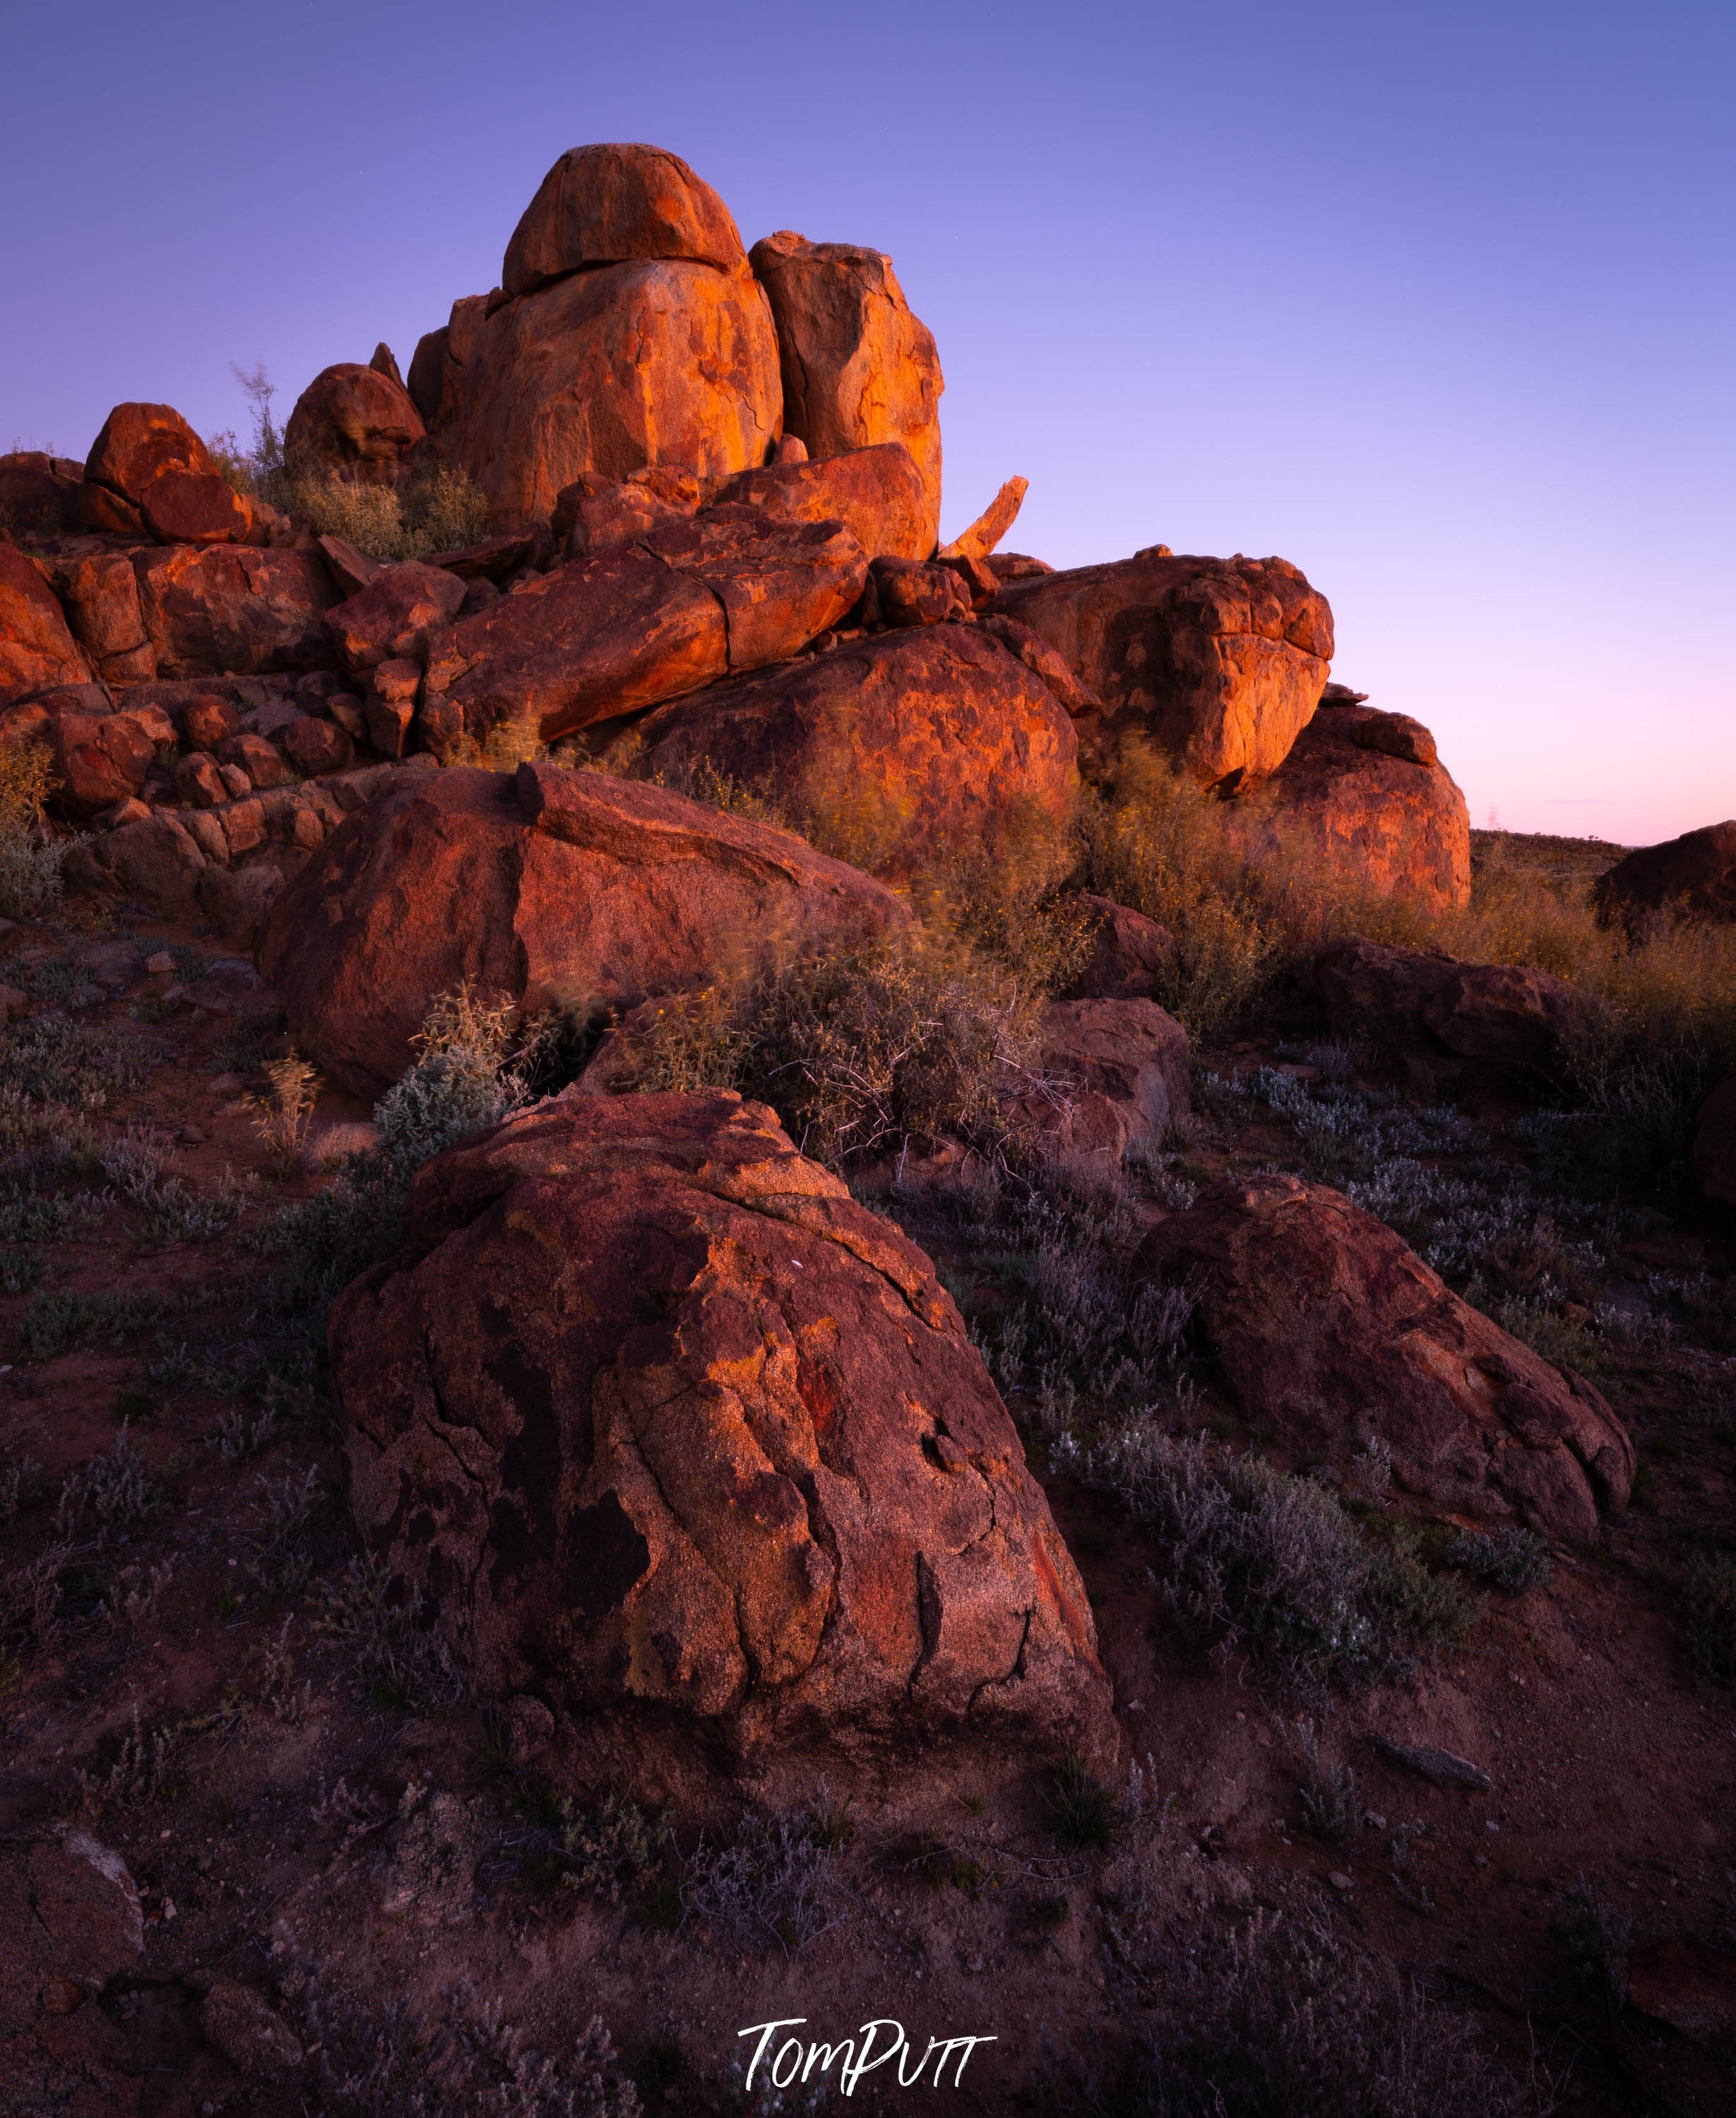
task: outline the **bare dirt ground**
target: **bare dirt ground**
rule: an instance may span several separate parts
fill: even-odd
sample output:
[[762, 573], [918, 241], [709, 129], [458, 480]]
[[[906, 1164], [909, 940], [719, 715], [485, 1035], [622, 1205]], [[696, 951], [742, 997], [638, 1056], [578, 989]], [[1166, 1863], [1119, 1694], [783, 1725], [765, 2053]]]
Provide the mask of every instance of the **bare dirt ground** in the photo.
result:
[[[83, 1091], [84, 1163], [9, 1179], [0, 1331], [0, 1862], [72, 1823], [123, 1857], [143, 1903], [143, 1953], [95, 1994], [16, 1989], [0, 2051], [0, 2110], [154, 2113], [567, 2109], [535, 2097], [530, 2048], [568, 2063], [597, 2017], [621, 2056], [574, 2061], [593, 2111], [687, 2111], [815, 2107], [799, 2091], [749, 2103], [729, 2080], [744, 2026], [802, 2017], [801, 2037], [849, 2038], [868, 2017], [896, 2019], [913, 2039], [993, 2038], [912, 2088], [879, 2069], [857, 2091], [862, 2106], [1089, 2111], [1091, 2070], [1148, 2021], [1150, 1968], [1127, 1940], [1131, 1906], [1178, 1934], [1221, 1913], [1303, 1910], [1419, 1977], [1445, 2011], [1474, 2019], [1516, 2067], [1547, 2069], [1568, 2112], [1713, 2114], [1736, 2108], [1736, 1696], [1697, 1680], [1683, 1651], [1680, 1582], [1693, 1551], [1730, 1547], [1736, 1462], [1736, 1290], [1729, 1227], [1689, 1208], [1615, 1211], [1595, 1182], [1549, 1192], [1539, 1154], [1490, 1145], [1509, 1112], [1477, 1112], [1478, 1139], [1433, 1140], [1434, 1160], [1523, 1166], [1561, 1240], [1540, 1307], [1569, 1332], [1640, 1444], [1638, 1503], [1592, 1547], [1558, 1552], [1544, 1585], [1487, 1596], [1463, 1644], [1402, 1681], [1310, 1703], [1268, 1692], [1185, 1643], [1151, 1585], [1152, 1555], [1104, 1499], [1052, 1473], [1034, 1428], [1030, 1452], [1090, 1590], [1123, 1739], [1119, 1774], [1140, 1768], [1144, 1806], [1111, 1829], [1058, 1815], [1053, 1760], [970, 1746], [728, 1775], [646, 1736], [623, 1785], [620, 1751], [570, 1726], [539, 1750], [427, 1668], [382, 1657], [344, 1514], [338, 1436], [303, 1367], [248, 1368], [249, 1323], [279, 1263], [252, 1239], [278, 1208], [326, 1180], [273, 1168], [250, 1105], [275, 1026], [198, 1002], [216, 940], [142, 920], [15, 927], [0, 945], [0, 981], [19, 990], [0, 1082], [17, 1082], [19, 1042], [53, 1017], [111, 1053]], [[1289, 1051], [1248, 1047], [1209, 1062], [1227, 1082], [1172, 1159], [1176, 1180], [1304, 1158], [1292, 1104], [1261, 1098]], [[208, 2033], [206, 1994], [231, 1982], [257, 1992], [294, 2034], [296, 2060], [248, 2069]], [[733, 1892], [715, 1860], [743, 1810], [815, 1817], [784, 1876]], [[1302, 1718], [1356, 1777], [1354, 1813], [1340, 1843], [1308, 1829], [1299, 1797]], [[1444, 1747], [1482, 1768], [1488, 1791], [1433, 1785], [1377, 1741]], [[100, 1154], [129, 1138], [156, 1144], [160, 1166], [132, 1199]], [[354, 1100], [326, 1094], [316, 1123], [365, 1117]], [[202, 1234], [188, 1202], [218, 1202]], [[1522, 1256], [1506, 1294], [1528, 1299]]]

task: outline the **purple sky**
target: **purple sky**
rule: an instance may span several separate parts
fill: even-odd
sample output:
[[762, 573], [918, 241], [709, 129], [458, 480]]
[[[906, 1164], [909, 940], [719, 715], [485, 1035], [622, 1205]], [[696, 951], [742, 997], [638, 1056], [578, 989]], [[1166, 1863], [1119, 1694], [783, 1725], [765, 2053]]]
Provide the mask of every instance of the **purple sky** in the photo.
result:
[[948, 534], [1017, 470], [1032, 488], [1010, 543], [1067, 566], [1149, 545], [1293, 558], [1334, 603], [1341, 679], [1431, 724], [1478, 821], [1647, 841], [1736, 813], [1732, 104], [1736, 8], [1720, 4], [1372, 4], [924, 7], [518, 5], [67, 5], [14, 0], [6, 11], [0, 442], [83, 456], [111, 405], [127, 397], [174, 402], [203, 431], [246, 425], [231, 364], [265, 363], [286, 411], [318, 368], [390, 341], [402, 363], [457, 295], [489, 289], [516, 220], [558, 153], [588, 140], [642, 139], [674, 149], [722, 192], [748, 242], [779, 227], [885, 248], [942, 353]]

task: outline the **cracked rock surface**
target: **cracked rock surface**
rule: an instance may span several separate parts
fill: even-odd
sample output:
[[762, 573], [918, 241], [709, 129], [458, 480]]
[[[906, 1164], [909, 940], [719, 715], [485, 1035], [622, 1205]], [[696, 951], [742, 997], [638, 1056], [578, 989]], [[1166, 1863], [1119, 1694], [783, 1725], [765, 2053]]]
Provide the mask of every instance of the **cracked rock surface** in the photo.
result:
[[843, 1736], [972, 1723], [1095, 1749], [1109, 1736], [1109, 1696], [1085, 1592], [1004, 1407], [927, 1256], [794, 1149], [768, 1108], [724, 1093], [596, 1098], [567, 1091], [427, 1166], [410, 1193], [406, 1251], [348, 1290], [331, 1325], [333, 1374], [348, 1431], [353, 1505], [364, 1537], [446, 1630], [487, 1692], [539, 1692], [571, 1711], [639, 1701], [731, 1724], [743, 1743], [818, 1731]]

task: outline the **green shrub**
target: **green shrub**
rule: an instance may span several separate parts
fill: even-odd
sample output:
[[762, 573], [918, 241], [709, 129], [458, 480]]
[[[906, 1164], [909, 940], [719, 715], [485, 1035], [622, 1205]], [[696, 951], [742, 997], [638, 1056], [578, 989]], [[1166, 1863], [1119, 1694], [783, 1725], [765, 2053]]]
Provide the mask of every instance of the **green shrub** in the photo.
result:
[[46, 745], [39, 742], [0, 743], [0, 913], [13, 920], [38, 919], [53, 909], [62, 899], [62, 864], [76, 840], [50, 835], [44, 821], [47, 801], [54, 784], [53, 760]]
[[338, 471], [285, 478], [282, 488], [282, 509], [321, 534], [342, 537], [370, 557], [387, 562], [424, 558], [479, 542], [488, 534], [489, 525], [487, 499], [463, 470], [440, 465], [401, 491], [390, 486], [363, 483]]
[[1056, 1464], [1114, 1499], [1162, 1549], [1155, 1585], [1185, 1635], [1224, 1655], [1243, 1653], [1268, 1676], [1304, 1690], [1398, 1672], [1420, 1651], [1463, 1630], [1461, 1607], [1446, 1612], [1426, 1571], [1409, 1550], [1373, 1551], [1337, 1498], [1317, 1482], [1280, 1472], [1254, 1457], [1215, 1449], [1205, 1440], [1175, 1440], [1149, 1418], [1111, 1425], [1089, 1445], [1067, 1434], [1055, 1445]]
[[1447, 1563], [1465, 1573], [1490, 1582], [1509, 1594], [1517, 1594], [1546, 1584], [1553, 1574], [1553, 1562], [1545, 1541], [1529, 1530], [1503, 1528], [1491, 1533], [1458, 1532], [1447, 1548]]

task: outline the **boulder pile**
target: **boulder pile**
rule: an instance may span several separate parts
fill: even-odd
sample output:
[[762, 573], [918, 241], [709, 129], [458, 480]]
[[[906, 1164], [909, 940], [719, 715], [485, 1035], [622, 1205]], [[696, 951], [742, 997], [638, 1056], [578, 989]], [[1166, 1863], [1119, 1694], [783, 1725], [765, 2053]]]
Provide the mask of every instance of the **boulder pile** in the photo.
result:
[[1416, 724], [1356, 705], [1331, 711], [1332, 617], [1324, 597], [1287, 561], [1176, 556], [1164, 546], [1069, 573], [998, 548], [1016, 519], [1025, 481], [1011, 478], [966, 531], [941, 545], [940, 358], [882, 253], [781, 230], [747, 248], [723, 200], [675, 155], [619, 143], [576, 148], [556, 162], [510, 238], [496, 289], [458, 298], [400, 375], [390, 349], [325, 368], [298, 400], [285, 429], [285, 493], [345, 484], [382, 502], [460, 474], [486, 499], [489, 534], [463, 548], [386, 564], [238, 487], [172, 407], [117, 405], [82, 463], [25, 451], [0, 458], [0, 742], [40, 739], [54, 751], [62, 814], [95, 831], [69, 868], [73, 882], [251, 936], [270, 901], [345, 819], [416, 762], [512, 761], [554, 742], [580, 745], [638, 775], [695, 784], [705, 772], [770, 785], [790, 814], [854, 803], [891, 862], [983, 830], [1010, 807], [1065, 812], [1086, 763], [1136, 733], [1219, 794], [1258, 858], [1298, 848], [1360, 886], [1458, 904], [1469, 889], [1465, 805]]

